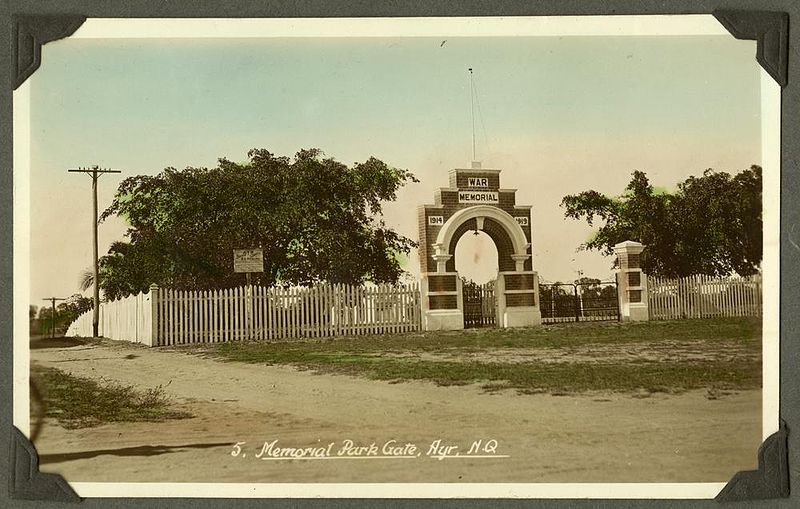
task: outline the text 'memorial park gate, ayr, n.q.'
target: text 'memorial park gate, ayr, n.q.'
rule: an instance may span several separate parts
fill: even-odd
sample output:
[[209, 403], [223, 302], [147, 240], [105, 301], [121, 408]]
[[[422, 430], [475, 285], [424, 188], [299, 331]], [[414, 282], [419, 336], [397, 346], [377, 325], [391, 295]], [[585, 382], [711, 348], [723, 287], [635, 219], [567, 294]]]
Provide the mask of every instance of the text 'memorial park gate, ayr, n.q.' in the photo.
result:
[[516, 205], [515, 200], [516, 189], [500, 189], [500, 170], [481, 169], [479, 163], [473, 163], [472, 169], [454, 169], [449, 172], [449, 186], [435, 191], [434, 204], [420, 206], [418, 215], [421, 276], [422, 323], [424, 330], [443, 330], [462, 329], [465, 325], [463, 283], [455, 269], [455, 248], [461, 236], [470, 231], [484, 231], [493, 241], [497, 249], [499, 270], [494, 290], [496, 325], [503, 327], [523, 326], [540, 324], [538, 277], [532, 265], [530, 206]]

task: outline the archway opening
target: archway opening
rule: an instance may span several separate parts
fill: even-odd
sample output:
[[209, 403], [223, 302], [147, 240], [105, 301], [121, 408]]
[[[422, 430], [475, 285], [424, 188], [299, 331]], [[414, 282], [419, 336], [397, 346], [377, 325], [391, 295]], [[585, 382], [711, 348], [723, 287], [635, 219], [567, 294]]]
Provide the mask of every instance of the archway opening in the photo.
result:
[[498, 262], [499, 254], [494, 239], [488, 234], [479, 230], [466, 230], [458, 240], [454, 250], [455, 268], [460, 278], [464, 280], [462, 288], [462, 297], [464, 324], [464, 328], [491, 326], [496, 325], [496, 313], [495, 282], [498, 272]]
[[481, 285], [496, 279], [498, 271], [498, 250], [492, 238], [483, 231], [466, 231], [457, 242], [454, 257], [456, 270], [461, 277]]

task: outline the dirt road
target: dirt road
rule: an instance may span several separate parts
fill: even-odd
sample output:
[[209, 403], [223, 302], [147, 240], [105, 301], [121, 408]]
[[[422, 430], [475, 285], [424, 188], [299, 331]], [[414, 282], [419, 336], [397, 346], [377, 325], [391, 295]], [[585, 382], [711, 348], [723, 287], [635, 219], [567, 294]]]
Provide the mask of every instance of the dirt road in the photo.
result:
[[[337, 375], [318, 375], [285, 367], [227, 363], [184, 353], [109, 342], [97, 345], [32, 349], [32, 361], [86, 377], [110, 379], [147, 388], [162, 384], [180, 407], [192, 413], [195, 418], [154, 423], [117, 423], [69, 431], [49, 419], [37, 443], [42, 470], [61, 473], [68, 481], [195, 482], [727, 482], [736, 471], [755, 468], [760, 436], [760, 391], [745, 391], [708, 400], [705, 390], [679, 394], [590, 394], [577, 396], [519, 395], [512, 391], [486, 393], [476, 385], [443, 387], [421, 382], [391, 384]], [[275, 440], [271, 452], [281, 448], [327, 447], [345, 457], [327, 460], [298, 459], [265, 461], [256, 455]], [[349, 451], [374, 444], [380, 457], [399, 453], [402, 457], [358, 459], [347, 458]], [[495, 440], [498, 446], [489, 459], [464, 455], [478, 439], [485, 454], [487, 441]], [[450, 444], [459, 457], [436, 458]], [[242, 451], [232, 455], [238, 441]], [[408, 443], [417, 447], [410, 455]]]

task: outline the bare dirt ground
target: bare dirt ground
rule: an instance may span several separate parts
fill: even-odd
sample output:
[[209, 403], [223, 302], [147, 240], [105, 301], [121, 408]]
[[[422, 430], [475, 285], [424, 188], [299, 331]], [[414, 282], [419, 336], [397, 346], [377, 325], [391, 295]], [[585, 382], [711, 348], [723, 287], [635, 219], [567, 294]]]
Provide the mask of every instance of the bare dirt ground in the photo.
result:
[[[677, 394], [589, 394], [564, 396], [518, 394], [513, 391], [485, 392], [477, 385], [440, 387], [426, 382], [389, 383], [336, 375], [319, 375], [286, 367], [225, 362], [184, 353], [111, 342], [31, 350], [32, 361], [80, 376], [109, 379], [146, 388], [163, 385], [178, 407], [195, 415], [190, 419], [156, 422], [116, 423], [68, 431], [49, 418], [36, 442], [42, 470], [60, 473], [69, 481], [152, 482], [727, 482], [736, 471], [756, 468], [756, 452], [760, 442], [761, 391], [743, 391], [708, 400], [706, 390]], [[262, 445], [277, 439], [280, 447], [324, 446], [334, 441], [334, 453], [348, 439], [358, 445], [382, 447], [389, 440], [416, 444], [422, 455], [412, 459], [262, 461], [255, 457]], [[498, 453], [509, 457], [436, 459], [427, 455], [432, 441], [456, 445], [464, 453], [474, 440], [498, 440]], [[235, 442], [242, 442], [242, 454], [232, 456]], [[547, 354], [543, 352], [532, 352], [538, 360]]]

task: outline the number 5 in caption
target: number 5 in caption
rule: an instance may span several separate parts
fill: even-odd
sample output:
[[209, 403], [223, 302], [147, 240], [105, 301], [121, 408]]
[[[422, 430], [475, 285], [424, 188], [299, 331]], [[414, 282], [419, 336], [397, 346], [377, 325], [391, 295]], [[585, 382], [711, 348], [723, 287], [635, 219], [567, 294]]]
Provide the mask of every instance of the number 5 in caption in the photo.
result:
[[240, 447], [246, 443], [247, 442], [237, 442], [233, 445], [233, 449], [230, 454], [234, 457], [241, 455], [242, 458], [246, 457], [246, 454], [242, 453], [242, 448]]

